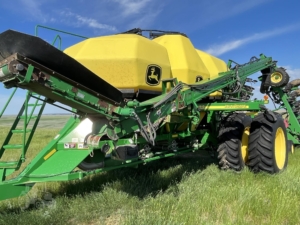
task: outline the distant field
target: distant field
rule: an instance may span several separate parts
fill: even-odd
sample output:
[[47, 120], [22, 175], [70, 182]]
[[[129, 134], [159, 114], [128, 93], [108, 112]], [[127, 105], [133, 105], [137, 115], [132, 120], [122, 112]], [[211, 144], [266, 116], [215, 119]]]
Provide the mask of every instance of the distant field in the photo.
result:
[[[226, 224], [300, 224], [300, 164], [300, 152], [296, 151], [295, 155], [290, 155], [288, 169], [281, 174], [271, 175], [262, 173], [254, 174], [246, 169], [240, 173], [219, 170], [215, 159], [208, 154], [190, 154], [184, 157], [176, 157], [143, 165], [136, 169], [127, 168], [108, 172], [88, 177], [82, 180], [66, 182], [38, 183], [27, 196], [8, 200], [0, 202], [0, 224], [93, 224], [105, 224], [109, 225], [128, 224], [136, 225], [165, 224], [171, 225]], [[42, 126], [38, 128], [29, 150], [27, 164], [56, 134], [59, 129], [52, 129], [59, 126], [66, 117], [47, 116], [42, 119]], [[21, 210], [25, 203], [35, 194], [40, 195], [44, 189], [53, 194], [55, 204], [37, 209], [33, 208]], [[0, 135], [0, 143], [4, 138], [8, 129], [1, 124]]]
[[[40, 128], [53, 128], [58, 129], [63, 127], [63, 126], [71, 115], [42, 115], [41, 119], [38, 126]], [[15, 119], [16, 116], [2, 116], [4, 117], [0, 118], [0, 127], [6, 127], [11, 126], [11, 125]]]

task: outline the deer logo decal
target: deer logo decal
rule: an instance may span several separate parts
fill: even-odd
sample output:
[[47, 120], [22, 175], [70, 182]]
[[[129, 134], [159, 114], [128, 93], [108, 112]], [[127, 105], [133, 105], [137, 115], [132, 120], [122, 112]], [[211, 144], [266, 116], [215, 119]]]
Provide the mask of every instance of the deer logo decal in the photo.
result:
[[161, 75], [161, 67], [160, 67], [157, 65], [150, 65], [147, 67], [146, 76], [146, 83], [151, 86], [155, 86], [159, 84], [160, 83]]

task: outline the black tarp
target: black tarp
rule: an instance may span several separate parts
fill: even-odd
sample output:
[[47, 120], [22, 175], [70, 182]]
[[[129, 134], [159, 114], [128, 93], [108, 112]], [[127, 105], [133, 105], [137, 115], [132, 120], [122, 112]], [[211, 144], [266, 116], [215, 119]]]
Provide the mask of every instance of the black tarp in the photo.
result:
[[0, 61], [6, 58], [15, 53], [18, 53], [33, 60], [42, 65], [94, 91], [118, 103], [122, 102], [122, 93], [117, 89], [105, 81], [89, 70], [77, 61], [66, 54], [45, 41], [38, 37], [26, 34], [11, 30], [8, 30], [0, 34]]

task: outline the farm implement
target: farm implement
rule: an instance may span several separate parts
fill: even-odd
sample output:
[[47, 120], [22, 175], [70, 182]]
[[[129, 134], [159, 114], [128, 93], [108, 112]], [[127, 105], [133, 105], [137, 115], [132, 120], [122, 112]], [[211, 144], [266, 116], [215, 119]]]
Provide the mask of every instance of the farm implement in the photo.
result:
[[[219, 160], [219, 164], [222, 169], [242, 170], [246, 166], [255, 172], [278, 173], [286, 168], [288, 160], [288, 152], [293, 150], [293, 146], [299, 143], [300, 128], [299, 124], [300, 102], [296, 100], [300, 93], [298, 87], [300, 80], [289, 81], [289, 76], [283, 68], [278, 67], [273, 59], [262, 54], [258, 57], [253, 57], [246, 64], [239, 64], [231, 60], [227, 64], [221, 60], [195, 48], [184, 33], [149, 30], [150, 38], [144, 36], [145, 31], [137, 28], [127, 32], [108, 36], [89, 38], [62, 51], [38, 37], [8, 30], [0, 34], [0, 80], [6, 88], [14, 90], [12, 95], [4, 106], [0, 118], [13, 97], [16, 88], [27, 90], [25, 101], [21, 108], [0, 149], [0, 199], [8, 199], [26, 194], [36, 182], [63, 181], [81, 179], [89, 175], [120, 168], [131, 167], [168, 157], [190, 152], [206, 150], [215, 152]], [[59, 133], [35, 157], [19, 174], [12, 178], [12, 174], [19, 169], [26, 160], [26, 155], [46, 103], [51, 104], [61, 103], [71, 109], [72, 115]], [[262, 74], [258, 79], [261, 93], [265, 94], [263, 100], [251, 100], [254, 90], [250, 83], [258, 82], [248, 77], [258, 72]], [[276, 105], [276, 110], [269, 110], [266, 106], [270, 98]], [[18, 135], [21, 143], [12, 143], [13, 137]], [[13, 161], [10, 152], [19, 152]]]

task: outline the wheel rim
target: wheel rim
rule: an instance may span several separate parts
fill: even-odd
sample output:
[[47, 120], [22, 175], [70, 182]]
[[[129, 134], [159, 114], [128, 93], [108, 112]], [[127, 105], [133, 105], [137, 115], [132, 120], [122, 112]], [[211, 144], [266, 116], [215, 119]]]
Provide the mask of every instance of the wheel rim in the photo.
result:
[[250, 127], [246, 127], [244, 130], [242, 137], [242, 141], [241, 152], [243, 161], [246, 163], [248, 159], [248, 146], [250, 131]]
[[275, 157], [276, 163], [278, 168], [281, 169], [283, 168], [286, 160], [286, 142], [284, 132], [282, 128], [280, 127], [279, 127], [276, 132], [275, 141], [275, 147], [274, 145], [275, 151]]
[[282, 81], [283, 77], [283, 75], [282, 74], [278, 72], [275, 72], [271, 74], [271, 82], [274, 83], [278, 83]]

